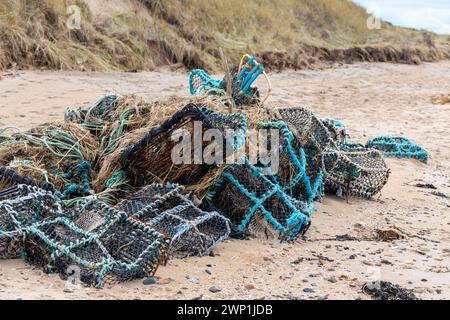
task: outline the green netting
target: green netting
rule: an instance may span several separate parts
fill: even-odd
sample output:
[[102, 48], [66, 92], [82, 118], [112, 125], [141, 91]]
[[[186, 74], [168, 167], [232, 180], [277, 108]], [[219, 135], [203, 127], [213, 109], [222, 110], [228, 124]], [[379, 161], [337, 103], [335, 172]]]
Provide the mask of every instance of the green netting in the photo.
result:
[[91, 134], [79, 126], [74, 124], [55, 123], [42, 125], [25, 132], [18, 132], [11, 135], [7, 140], [0, 144], [0, 166], [24, 172], [32, 177], [40, 177], [39, 184], [51, 182], [65, 198], [88, 195], [92, 189], [91, 182], [92, 162], [98, 145]]
[[98, 100], [93, 104], [89, 106], [82, 108], [75, 109], [73, 108], [68, 108], [65, 113], [65, 120], [68, 121], [80, 124], [95, 134], [100, 134], [104, 128], [106, 119], [108, 121], [108, 116], [113, 112], [117, 102], [118, 96], [114, 94], [108, 94]]

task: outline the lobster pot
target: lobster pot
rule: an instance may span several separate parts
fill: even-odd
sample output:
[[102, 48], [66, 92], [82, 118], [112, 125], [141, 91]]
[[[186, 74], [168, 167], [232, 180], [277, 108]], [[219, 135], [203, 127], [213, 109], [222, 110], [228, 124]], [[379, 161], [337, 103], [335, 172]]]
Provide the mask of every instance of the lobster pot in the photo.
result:
[[371, 198], [381, 190], [387, 182], [390, 172], [380, 152], [374, 149], [367, 149], [363, 147], [347, 146], [341, 143], [339, 152], [329, 152], [324, 156], [327, 174], [325, 181], [325, 189], [329, 192], [367, 198]]
[[357, 144], [340, 142], [336, 132], [330, 133], [329, 129], [330, 125], [329, 121], [324, 121], [316, 117], [311, 111], [304, 107], [299, 107], [295, 108], [281, 108], [277, 110], [279, 116], [288, 124], [295, 134], [303, 147], [307, 156], [307, 163], [313, 168], [324, 171], [324, 182], [325, 190], [331, 192], [335, 192], [339, 195], [344, 194], [354, 196], [370, 198], [382, 190], [389, 176], [389, 170], [380, 152], [372, 149], [368, 149]]
[[203, 212], [192, 204], [182, 206], [178, 206], [163, 212], [147, 222], [149, 224], [171, 236], [171, 246], [169, 252], [171, 257], [182, 258], [190, 256], [202, 256], [207, 254], [219, 243], [229, 237], [230, 229], [229, 221], [225, 218], [216, 212]]
[[112, 224], [105, 228], [100, 228], [97, 232], [84, 230], [76, 226], [70, 219], [63, 217], [45, 221], [34, 225], [29, 230], [25, 246], [26, 257], [33, 264], [43, 267], [46, 272], [57, 272], [64, 279], [74, 282], [78, 281], [88, 286], [101, 287], [105, 284], [111, 284], [153, 275], [164, 256], [167, 245], [167, 240], [163, 235], [139, 221], [128, 217], [123, 213], [117, 212]]
[[23, 240], [26, 234], [27, 229], [35, 222], [44, 219], [57, 216], [63, 214], [59, 204], [52, 193], [38, 188], [25, 185], [20, 185], [0, 191], [0, 259], [10, 259], [19, 257], [23, 250]]
[[162, 185], [152, 184], [138, 192], [130, 198], [119, 203], [118, 207], [122, 210], [127, 210], [140, 220], [145, 221], [146, 224], [167, 235], [171, 240], [169, 255], [176, 258], [182, 258], [190, 256], [201, 256], [207, 254], [220, 242], [229, 237], [230, 229], [230, 222], [224, 217], [216, 212], [206, 212], [199, 209], [189, 200], [179, 193], [183, 190], [180, 186], [171, 184]]
[[[268, 131], [268, 146], [267, 150], [269, 154], [277, 153], [278, 161], [278, 166], [275, 171], [269, 170], [270, 174], [266, 175], [272, 182], [281, 186], [284, 192], [299, 201], [311, 204], [315, 199], [323, 197], [323, 170], [313, 167], [307, 160], [307, 156], [304, 150], [287, 125], [282, 121], [276, 122], [266, 122], [260, 123], [259, 127]], [[273, 130], [278, 130], [279, 143], [277, 148], [271, 145], [272, 143], [271, 135]]]
[[[216, 146], [222, 150], [224, 155], [226, 150], [236, 151], [245, 142], [246, 120], [242, 115], [220, 115], [195, 105], [189, 104], [159, 126], [152, 129], [139, 141], [125, 149], [121, 154], [120, 163], [122, 168], [126, 173], [131, 185], [135, 187], [142, 187], [154, 183], [163, 183], [168, 181], [185, 185], [190, 190], [195, 190], [199, 196], [212, 182], [220, 173], [222, 163], [207, 163], [201, 158], [202, 152], [208, 145]], [[182, 138], [187, 140], [187, 145], [192, 146], [191, 150], [184, 150], [188, 156], [179, 162], [174, 161], [172, 153], [180, 142], [172, 136], [176, 129], [182, 129], [186, 136]], [[202, 138], [204, 132], [209, 129], [218, 129], [224, 138], [222, 144], [218, 141], [210, 142], [204, 142]], [[226, 138], [225, 129], [233, 130], [239, 134], [231, 139]], [[196, 147], [194, 133], [201, 143], [200, 148]], [[200, 151], [200, 158], [195, 156], [195, 150]], [[194, 126], [198, 129], [195, 133]]]
[[309, 216], [313, 208], [302, 202], [298, 201], [286, 194], [281, 186], [272, 182], [269, 178], [263, 175], [260, 168], [251, 165], [247, 162], [243, 165], [230, 166], [223, 174], [220, 181], [209, 195], [211, 207], [230, 219], [234, 233], [238, 235], [246, 235], [271, 238], [276, 237], [282, 241], [286, 241], [295, 239], [306, 231], [310, 223]]

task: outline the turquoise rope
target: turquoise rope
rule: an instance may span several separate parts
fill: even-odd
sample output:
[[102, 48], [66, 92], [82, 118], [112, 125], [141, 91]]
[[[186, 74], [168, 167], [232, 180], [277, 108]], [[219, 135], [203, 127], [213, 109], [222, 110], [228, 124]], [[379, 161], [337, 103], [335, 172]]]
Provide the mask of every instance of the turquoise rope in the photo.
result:
[[423, 148], [417, 144], [406, 138], [398, 136], [382, 136], [369, 140], [366, 144], [366, 148], [374, 148], [379, 150], [383, 152], [384, 156], [388, 157], [409, 158], [414, 158], [419, 160], [425, 163], [427, 163], [429, 156], [428, 152]]

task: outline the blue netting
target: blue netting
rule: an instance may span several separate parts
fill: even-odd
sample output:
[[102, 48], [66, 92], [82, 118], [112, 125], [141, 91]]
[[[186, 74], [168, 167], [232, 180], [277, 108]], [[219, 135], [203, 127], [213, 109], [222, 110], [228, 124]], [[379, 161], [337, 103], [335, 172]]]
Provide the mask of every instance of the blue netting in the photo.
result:
[[368, 140], [365, 147], [377, 149], [383, 152], [384, 156], [389, 157], [410, 158], [414, 158], [419, 160], [425, 163], [427, 163], [429, 156], [428, 152], [423, 148], [410, 140], [406, 138], [397, 136], [381, 136], [376, 138]]
[[221, 179], [214, 185], [214, 190], [209, 193], [210, 205], [231, 220], [234, 233], [242, 234], [247, 233], [254, 235], [261, 233], [276, 235], [282, 242], [294, 239], [306, 231], [310, 223], [309, 215], [314, 211], [313, 206], [297, 200], [288, 195], [282, 186], [265, 176], [262, 169], [251, 164], [246, 158], [243, 164], [239, 164], [228, 167], [223, 173]]
[[191, 94], [206, 94], [212, 91], [216, 91], [222, 87], [222, 80], [218, 80], [214, 79], [202, 69], [195, 69], [190, 72], [189, 77], [189, 89]]
[[[265, 68], [260, 64], [256, 60], [254, 56], [245, 55], [242, 60], [240, 66], [233, 67], [230, 72], [231, 90], [232, 90], [231, 95], [235, 105], [253, 104], [259, 101], [259, 91], [255, 88], [251, 86], [257, 78], [264, 72]], [[189, 89], [191, 94], [200, 95], [215, 95], [224, 96], [227, 89], [226, 79], [221, 80], [217, 80], [213, 78], [203, 70], [199, 69], [193, 69], [189, 75]]]
[[280, 184], [285, 192], [297, 199], [310, 204], [318, 197], [323, 197], [323, 179], [324, 173], [321, 168], [314, 168], [312, 164], [308, 164], [307, 157], [305, 151], [286, 124], [281, 120], [276, 122], [260, 122], [259, 127], [265, 129], [278, 129], [280, 133], [279, 168], [277, 172], [267, 176], [275, 183]]

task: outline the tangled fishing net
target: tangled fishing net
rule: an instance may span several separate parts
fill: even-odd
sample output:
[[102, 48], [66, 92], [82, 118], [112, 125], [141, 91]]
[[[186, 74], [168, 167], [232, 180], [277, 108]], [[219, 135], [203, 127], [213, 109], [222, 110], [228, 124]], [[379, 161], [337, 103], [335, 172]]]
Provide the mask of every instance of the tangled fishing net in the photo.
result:
[[[346, 141], [347, 133], [342, 122], [329, 119], [320, 119], [306, 108], [280, 108], [274, 113], [262, 104], [270, 94], [270, 83], [262, 65], [246, 54], [223, 80], [216, 80], [202, 70], [193, 70], [189, 76], [190, 92], [198, 96], [190, 100], [175, 98], [148, 103], [134, 96], [107, 95], [88, 106], [67, 109], [64, 122], [47, 123], [24, 132], [11, 127], [0, 129], [0, 259], [24, 257], [47, 272], [57, 272], [65, 279], [76, 277], [86, 285], [100, 287], [104, 285], [151, 276], [169, 258], [207, 255], [221, 242], [230, 236], [242, 237], [255, 236], [290, 241], [304, 234], [310, 226], [315, 201], [321, 201], [325, 191], [369, 198], [378, 193], [388, 180], [389, 172], [383, 156], [411, 157], [426, 161], [428, 154], [423, 148], [402, 137], [381, 137], [369, 140], [365, 146]], [[263, 74], [269, 83], [268, 95], [262, 99], [253, 82]], [[251, 130], [267, 132], [265, 143], [255, 143]], [[257, 145], [258, 153], [253, 157], [243, 152], [252, 150]], [[213, 161], [205, 157], [206, 150], [210, 151]]]

